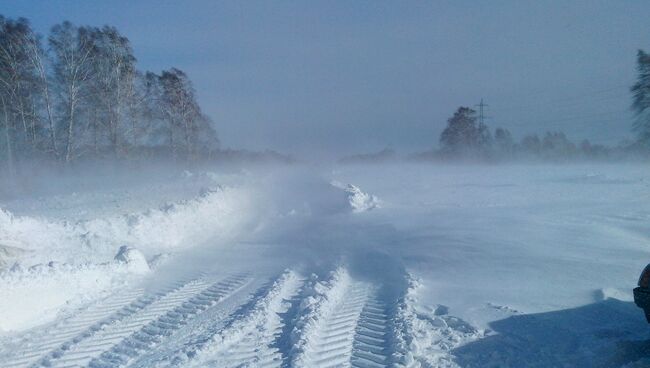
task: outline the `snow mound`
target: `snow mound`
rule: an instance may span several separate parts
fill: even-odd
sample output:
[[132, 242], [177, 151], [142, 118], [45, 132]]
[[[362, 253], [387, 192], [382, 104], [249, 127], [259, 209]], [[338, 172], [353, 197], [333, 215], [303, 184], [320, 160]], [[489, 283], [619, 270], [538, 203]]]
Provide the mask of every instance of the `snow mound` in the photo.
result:
[[622, 301], [629, 301], [629, 302], [633, 301], [633, 296], [630, 290], [626, 289], [614, 288], [603, 288], [595, 291], [595, 297], [596, 301], [603, 301], [609, 299], [616, 299]]
[[125, 245], [126, 246], [121, 246], [118, 252], [114, 258], [117, 262], [121, 263], [126, 264], [128, 268], [134, 272], [139, 273], [145, 273], [151, 270], [149, 265], [143, 253], [136, 249]]
[[[156, 209], [141, 212], [73, 222], [26, 216], [16, 216], [0, 207], [0, 243], [4, 249], [22, 249], [21, 254], [12, 256], [27, 265], [55, 261], [65, 263], [99, 263], [107, 261], [114, 257], [116, 249], [125, 244], [134, 245], [145, 254], [151, 255], [200, 245], [209, 240], [223, 239], [236, 234], [239, 225], [243, 223], [250, 212], [246, 210], [249, 200], [245, 190], [234, 188], [219, 188], [202, 190], [200, 195], [192, 199], [165, 204]], [[0, 252], [0, 258], [5, 259], [10, 258]], [[11, 265], [6, 261], [5, 269]], [[0, 272], [3, 267], [0, 260]]]
[[22, 249], [15, 247], [8, 246], [0, 244], [0, 270], [4, 269], [15, 263], [14, 262], [26, 251]]
[[433, 308], [418, 305], [417, 292], [422, 283], [409, 275], [407, 280], [409, 285], [405, 293], [397, 305], [397, 312], [395, 321], [396, 331], [395, 355], [398, 362], [406, 366], [439, 367], [455, 368], [459, 367], [453, 356], [453, 350], [459, 346], [483, 337], [484, 332], [475, 328], [468, 323], [457, 317], [449, 315], [449, 308], [443, 305], [437, 305]]
[[17, 331], [27, 329], [45, 323], [123, 288], [138, 278], [127, 265], [119, 262], [109, 262], [101, 264], [88, 264], [76, 265], [51, 262], [47, 264], [38, 264], [28, 268], [14, 267], [12, 272], [5, 272], [0, 275], [0, 331]]
[[310, 340], [317, 332], [321, 326], [323, 317], [330, 313], [339, 301], [343, 298], [345, 289], [350, 284], [350, 277], [347, 271], [344, 267], [339, 266], [335, 271], [331, 272], [329, 279], [325, 281], [319, 281], [317, 275], [312, 275], [309, 282], [304, 291], [304, 297], [299, 306], [299, 312], [293, 322], [294, 328], [291, 333], [290, 339], [292, 343], [291, 354], [293, 358], [292, 366], [305, 366], [305, 358], [304, 354], [310, 344]]
[[173, 256], [169, 253], [159, 253], [150, 258], [148, 262], [150, 268], [152, 269], [156, 269], [167, 263], [171, 258]]
[[375, 196], [362, 191], [359, 187], [352, 184], [348, 184], [346, 185], [342, 183], [335, 181], [331, 183], [333, 186], [343, 190], [347, 195], [348, 201], [351, 208], [353, 212], [357, 213], [369, 211], [380, 207], [380, 200]]
[[[203, 245], [209, 240], [214, 244], [221, 244], [239, 234], [240, 226], [247, 222], [251, 213], [249, 209], [249, 192], [240, 188], [222, 188], [217, 186], [200, 191], [199, 195], [191, 199], [174, 202], [143, 212], [74, 221], [27, 216], [17, 216], [0, 207], [0, 303], [0, 330], [23, 330], [50, 321], [62, 313], [93, 301], [132, 279], [140, 277], [166, 261], [169, 254], [180, 250]], [[147, 261], [147, 257], [152, 258], [151, 266]]]

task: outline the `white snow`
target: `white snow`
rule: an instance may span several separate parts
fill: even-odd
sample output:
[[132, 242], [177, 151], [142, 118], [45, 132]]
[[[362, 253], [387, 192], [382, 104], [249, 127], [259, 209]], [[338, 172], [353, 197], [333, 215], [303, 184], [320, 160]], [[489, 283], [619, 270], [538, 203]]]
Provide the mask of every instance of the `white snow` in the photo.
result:
[[5, 273], [0, 277], [2, 298], [0, 298], [0, 332], [24, 330], [50, 321], [57, 317], [62, 317], [91, 302], [128, 286], [135, 282], [137, 278], [126, 265], [115, 262], [100, 264], [81, 264], [77, 265], [67, 264], [35, 265], [27, 269], [20, 269]]
[[[340, 359], [372, 359], [392, 364], [448, 367], [499, 366], [509, 367], [542, 366], [591, 366], [619, 358], [611, 366], [642, 364], [648, 356], [637, 352], [650, 338], [642, 311], [631, 303], [631, 292], [643, 267], [650, 261], [650, 202], [648, 196], [650, 174], [644, 164], [538, 165], [470, 166], [400, 165], [345, 166], [327, 170], [300, 167], [221, 174], [196, 170], [175, 176], [177, 182], [159, 186], [150, 182], [131, 188], [93, 190], [0, 202], [0, 326], [6, 339], [23, 338], [22, 331], [38, 331], [50, 321], [61, 321], [106, 296], [161, 280], [183, 280], [201, 273], [243, 272], [260, 286], [267, 278], [272, 284], [257, 294], [232, 298], [232, 303], [248, 300], [246, 306], [228, 305], [223, 324], [213, 331], [183, 330], [168, 338], [180, 340], [160, 346], [183, 346], [187, 349], [159, 352], [195, 365], [204, 362], [237, 366], [225, 346], [232, 346], [244, 362], [252, 350], [265, 352], [266, 359], [306, 364], [330, 349], [341, 349]], [[373, 340], [370, 348], [384, 351], [387, 356], [369, 356], [359, 349], [365, 329], [384, 329], [386, 338]], [[342, 333], [352, 345], [329, 345], [330, 333]], [[190, 345], [200, 331], [207, 337], [200, 347]], [[350, 325], [334, 328], [342, 320]]]
[[285, 270], [281, 276], [273, 283], [263, 297], [256, 301], [247, 313], [236, 319], [225, 329], [214, 336], [204, 349], [198, 351], [196, 358], [191, 363], [192, 367], [217, 366], [222, 366], [228, 362], [233, 347], [245, 339], [249, 340], [258, 353], [267, 350], [276, 350], [272, 347], [274, 335], [282, 328], [280, 314], [286, 313], [288, 300], [296, 294], [302, 282], [301, 276], [292, 270]]
[[35, 263], [53, 260], [64, 262], [84, 260], [110, 259], [121, 245], [127, 244], [136, 245], [147, 254], [196, 246], [216, 237], [223, 239], [242, 221], [247, 199], [244, 193], [236, 189], [217, 189], [204, 192], [197, 197], [173, 203], [166, 203], [155, 209], [148, 209], [138, 213], [131, 213], [79, 221], [61, 221], [29, 216], [17, 216], [0, 208], [0, 244], [25, 250], [26, 254], [21, 258], [21, 262]]
[[122, 246], [114, 258], [116, 261], [124, 264], [132, 271], [136, 273], [146, 273], [150, 271], [150, 268], [146, 258], [143, 253], [136, 249], [128, 246]]
[[338, 188], [343, 190], [346, 194], [351, 208], [353, 212], [365, 212], [380, 207], [380, 200], [375, 196], [364, 192], [358, 187], [352, 184], [345, 185], [337, 181], [333, 181], [332, 185]]
[[339, 267], [329, 275], [327, 280], [320, 281], [316, 275], [312, 274], [311, 278], [304, 294], [305, 297], [300, 304], [299, 309], [291, 336], [292, 344], [292, 352], [293, 360], [291, 364], [294, 366], [306, 366], [307, 360], [305, 353], [308, 351], [310, 343], [316, 332], [321, 326], [323, 318], [330, 313], [336, 304], [341, 301], [345, 289], [349, 282], [349, 276], [345, 268]]
[[[111, 291], [117, 283], [126, 283], [133, 275], [148, 273], [147, 256], [156, 267], [165, 259], [165, 254], [203, 245], [209, 241], [213, 244], [225, 244], [248, 220], [248, 195], [242, 188], [223, 188], [211, 178], [189, 183], [183, 182], [188, 178], [195, 180], [195, 176], [184, 175], [179, 180], [184, 185], [166, 185], [183, 192], [187, 198], [165, 203], [169, 187], [158, 188], [156, 183], [148, 183], [149, 193], [143, 195], [144, 188], [136, 187], [130, 193], [128, 189], [117, 190], [118, 194], [107, 191], [65, 195], [58, 194], [52, 198], [41, 198], [38, 204], [27, 198], [25, 208], [20, 208], [20, 202], [12, 201], [10, 206], [30, 214], [16, 215], [0, 207], [0, 290], [5, 297], [0, 298], [0, 331], [23, 329], [49, 321], [72, 307], [78, 307]], [[161, 205], [157, 208], [149, 209], [141, 207], [139, 212], [120, 214], [122, 208], [137, 209], [137, 195], [142, 197], [139, 203], [144, 206], [157, 200]], [[90, 207], [96, 206], [98, 214], [106, 217], [92, 218], [92, 208], [83, 208], [84, 201]], [[44, 267], [48, 264], [61, 264], [65, 267]], [[68, 197], [74, 206], [63, 206]], [[47, 213], [47, 218], [40, 216], [38, 212]], [[83, 201], [75, 202], [78, 197], [84, 197]], [[113, 258], [122, 265], [114, 265]], [[103, 198], [111, 198], [108, 204]], [[179, 199], [179, 192], [173, 195]]]

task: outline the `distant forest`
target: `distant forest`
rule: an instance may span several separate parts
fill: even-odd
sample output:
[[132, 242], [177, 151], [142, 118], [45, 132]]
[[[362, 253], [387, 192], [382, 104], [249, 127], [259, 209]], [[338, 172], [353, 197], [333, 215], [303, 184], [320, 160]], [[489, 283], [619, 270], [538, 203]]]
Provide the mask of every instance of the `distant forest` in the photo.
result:
[[[440, 149], [436, 152], [430, 153], [429, 156], [441, 158], [485, 159], [492, 160], [517, 159], [538, 159], [556, 161], [562, 161], [578, 159], [599, 159], [639, 157], [648, 157], [650, 153], [650, 55], [639, 49], [637, 56], [637, 82], [631, 87], [632, 101], [631, 107], [635, 114], [635, 120], [632, 129], [637, 137], [636, 141], [623, 143], [615, 147], [593, 144], [588, 140], [583, 140], [577, 144], [569, 140], [563, 132], [556, 131], [546, 132], [543, 136], [527, 135], [517, 143], [508, 129], [496, 128], [493, 132], [478, 116], [476, 111], [467, 107], [459, 107], [452, 117], [448, 119], [447, 124], [439, 139]], [[424, 158], [427, 154], [418, 156]]]
[[534, 134], [524, 136], [521, 140], [516, 141], [508, 129], [502, 128], [496, 128], [493, 133], [488, 126], [481, 122], [477, 122], [476, 111], [467, 107], [460, 107], [448, 121], [447, 126], [442, 133], [439, 140], [440, 148], [434, 155], [442, 159], [477, 159], [492, 160], [533, 159], [553, 161], [563, 161], [579, 159], [604, 159], [617, 157], [621, 158], [626, 157], [633, 153], [642, 153], [641, 146], [634, 142], [624, 142], [616, 147], [610, 147], [598, 144], [593, 144], [586, 139], [577, 144], [570, 140], [562, 131], [550, 131], [541, 136]]
[[162, 156], [180, 160], [190, 160], [211, 155], [219, 146], [218, 137], [208, 117], [203, 114], [196, 98], [192, 82], [182, 70], [171, 68], [159, 74], [137, 70], [135, 57], [129, 40], [114, 27], [105, 26], [101, 28], [75, 25], [65, 22], [54, 26], [45, 40], [33, 30], [28, 20], [22, 18], [14, 20], [0, 16], [0, 157], [9, 172], [13, 172], [21, 161], [36, 158], [52, 163], [67, 165], [84, 158], [120, 158]]
[[[511, 161], [515, 160], [561, 162], [587, 160], [599, 160], [650, 159], [650, 55], [639, 49], [637, 56], [637, 81], [631, 88], [632, 103], [631, 108], [635, 114], [635, 119], [631, 128], [636, 135], [635, 141], [624, 141], [615, 147], [592, 143], [585, 139], [577, 143], [572, 141], [561, 131], [549, 131], [540, 136], [536, 134], [528, 135], [519, 140], [515, 139], [509, 130], [498, 127], [493, 131], [480, 119], [480, 115], [472, 108], [460, 106], [447, 121], [447, 125], [439, 137], [439, 148], [407, 156], [406, 160], [427, 161], [473, 161], [492, 162]], [[359, 154], [345, 157], [339, 160], [342, 163], [368, 163], [400, 160], [397, 153], [390, 148], [375, 153]]]
[[[213, 158], [217, 154], [227, 157], [238, 156], [238, 151], [220, 151], [218, 136], [210, 119], [201, 112], [191, 80], [181, 69], [173, 68], [157, 73], [137, 70], [135, 56], [129, 40], [114, 27], [76, 26], [67, 21], [52, 27], [46, 39], [37, 34], [26, 19], [11, 19], [0, 16], [0, 170], [13, 174], [21, 163], [34, 159], [55, 165], [68, 166], [80, 160], [161, 158], [184, 162]], [[650, 55], [640, 50], [637, 56], [638, 80], [631, 89], [636, 120], [632, 127], [638, 139], [612, 148], [586, 141], [571, 142], [563, 132], [548, 132], [540, 136], [530, 134], [517, 142], [506, 128], [497, 128], [493, 131], [480, 120], [476, 111], [468, 107], [458, 107], [439, 138], [439, 149], [411, 156], [416, 159], [438, 159], [505, 160], [523, 158], [562, 161], [580, 158], [597, 159], [640, 157], [650, 157]], [[395, 156], [391, 150], [378, 153], [348, 157], [343, 162], [386, 160]], [[271, 151], [260, 155], [287, 161], [291, 159]], [[253, 160], [260, 157], [258, 153], [244, 152]]]

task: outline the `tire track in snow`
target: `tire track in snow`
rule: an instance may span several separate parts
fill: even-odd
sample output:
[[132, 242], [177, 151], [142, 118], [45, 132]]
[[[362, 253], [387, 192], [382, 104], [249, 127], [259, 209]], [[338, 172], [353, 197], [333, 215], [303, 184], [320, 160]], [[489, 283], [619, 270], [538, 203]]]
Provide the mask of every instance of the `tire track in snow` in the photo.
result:
[[119, 319], [120, 312], [124, 312], [128, 309], [133, 308], [147, 301], [146, 297], [143, 297], [144, 289], [136, 288], [118, 294], [114, 294], [82, 310], [76, 314], [56, 324], [44, 328], [31, 331], [12, 343], [7, 344], [0, 353], [0, 359], [3, 367], [12, 368], [28, 367], [37, 362], [47, 354], [53, 350], [60, 348], [63, 344], [87, 334], [92, 334], [93, 328], [99, 328], [110, 321]]
[[449, 315], [443, 305], [434, 309], [418, 305], [415, 295], [418, 283], [408, 277], [403, 288], [395, 277], [383, 283], [356, 279], [341, 266], [324, 281], [314, 277], [307, 281], [293, 271], [286, 271], [276, 279], [236, 274], [214, 283], [215, 276], [205, 276], [198, 280], [183, 281], [147, 294], [141, 289], [131, 289], [119, 295], [113, 295], [61, 322], [26, 334], [0, 349], [0, 367], [70, 367], [89, 366], [94, 368], [171, 366], [216, 367], [360, 367], [416, 366], [458, 367], [452, 350], [461, 344], [482, 337], [483, 333], [458, 318]]
[[379, 297], [380, 286], [372, 283], [352, 279], [345, 270], [339, 268], [328, 283], [316, 283], [314, 289], [316, 296], [306, 302], [313, 304], [305, 309], [308, 314], [298, 317], [295, 333], [300, 334], [295, 344], [291, 366], [308, 367], [386, 367], [391, 364], [390, 336], [392, 331], [389, 325], [384, 301]]
[[293, 271], [287, 270], [257, 297], [240, 311], [233, 314], [230, 321], [222, 331], [215, 335], [201, 346], [196, 346], [192, 352], [184, 352], [189, 356], [197, 356], [190, 366], [197, 367], [278, 367], [282, 365], [284, 356], [280, 346], [276, 341], [282, 337], [283, 331], [287, 326], [287, 314], [294, 304], [305, 279]]
[[154, 319], [183, 303], [194, 295], [209, 287], [210, 281], [203, 279], [187, 282], [183, 282], [171, 289], [141, 298], [137, 301], [122, 309], [115, 314], [116, 318], [103, 321], [92, 327], [85, 333], [64, 344], [41, 360], [35, 367], [41, 366], [48, 367], [82, 367], [87, 365], [92, 359], [121, 341]]
[[248, 284], [252, 279], [246, 275], [234, 275], [217, 282], [160, 316], [141, 325], [129, 335], [106, 350], [100, 352], [87, 365], [94, 368], [121, 367], [136, 361], [139, 357], [147, 353], [166, 340], [171, 339], [174, 332], [189, 324], [203, 313], [226, 299]]
[[380, 298], [378, 294], [378, 290], [374, 290], [370, 295], [365, 304], [360, 315], [355, 332], [351, 362], [352, 367], [387, 367], [391, 362], [391, 348], [392, 326], [389, 322], [390, 318], [388, 310], [385, 301]]

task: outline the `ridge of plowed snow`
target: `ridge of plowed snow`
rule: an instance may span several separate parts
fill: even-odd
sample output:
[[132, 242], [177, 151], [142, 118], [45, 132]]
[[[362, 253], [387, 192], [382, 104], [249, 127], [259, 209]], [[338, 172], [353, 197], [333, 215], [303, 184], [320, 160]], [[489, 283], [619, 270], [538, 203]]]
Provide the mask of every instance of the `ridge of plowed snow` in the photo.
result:
[[106, 260], [112, 258], [121, 245], [132, 245], [150, 255], [156, 252], [166, 251], [198, 245], [210, 239], [228, 237], [244, 217], [244, 207], [248, 204], [247, 197], [243, 190], [234, 188], [218, 188], [204, 193], [193, 199], [167, 204], [159, 208], [125, 215], [74, 222], [50, 220], [36, 217], [18, 216], [0, 208], [0, 245], [24, 249], [18, 262], [35, 264], [54, 260], [60, 262], [95, 262], [99, 259]]
[[293, 345], [290, 354], [292, 358], [292, 366], [306, 366], [307, 363], [305, 354], [309, 348], [310, 340], [318, 330], [322, 321], [323, 317], [331, 312], [339, 301], [344, 297], [345, 290], [350, 282], [350, 277], [347, 271], [344, 267], [338, 267], [336, 270], [332, 271], [328, 280], [322, 281], [318, 281], [317, 275], [313, 275], [304, 293], [305, 297], [300, 304], [299, 308], [299, 312], [293, 324], [294, 328], [291, 334], [291, 338]]
[[237, 234], [237, 228], [247, 220], [248, 193], [240, 188], [218, 188], [212, 190], [204, 190], [199, 196], [138, 213], [75, 222], [54, 220], [29, 216], [16, 216], [0, 207], [0, 244], [3, 248], [20, 251], [0, 253], [10, 258], [4, 259], [5, 269], [0, 269], [0, 325], [0, 331], [16, 331], [48, 322], [65, 310], [72, 310], [107, 294], [132, 281], [135, 276], [149, 272], [146, 260], [141, 256], [134, 262], [121, 262], [112, 260], [121, 247], [134, 248], [150, 258], [160, 253], [165, 253], [203, 244], [208, 240], [219, 242]]
[[421, 285], [420, 281], [408, 275], [408, 287], [397, 305], [397, 311], [394, 322], [397, 331], [395, 340], [396, 360], [405, 367], [429, 367], [456, 368], [460, 366], [455, 362], [452, 351], [459, 346], [483, 337], [485, 333], [477, 329], [461, 319], [447, 314], [448, 310], [443, 305], [431, 310], [424, 310], [418, 306], [417, 292]]
[[43, 265], [26, 270], [19, 270], [0, 274], [0, 332], [21, 330], [48, 322], [63, 312], [73, 310], [118, 290], [140, 278], [140, 272], [134, 273], [128, 264], [115, 261], [101, 264], [84, 264], [80, 265], [60, 264]]

